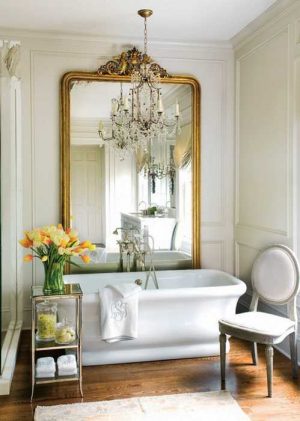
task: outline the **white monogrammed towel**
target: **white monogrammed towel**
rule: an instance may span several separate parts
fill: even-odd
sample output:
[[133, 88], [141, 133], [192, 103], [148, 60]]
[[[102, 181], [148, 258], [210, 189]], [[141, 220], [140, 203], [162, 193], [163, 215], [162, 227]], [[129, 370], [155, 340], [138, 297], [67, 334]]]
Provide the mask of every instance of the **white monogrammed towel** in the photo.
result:
[[121, 284], [108, 286], [113, 289], [118, 293], [124, 298], [127, 298], [133, 295], [136, 295], [141, 289], [142, 288], [138, 285], [134, 283], [125, 283]]
[[138, 294], [141, 289], [139, 286], [135, 285], [134, 292], [131, 290], [130, 296], [124, 298], [122, 293], [118, 289], [108, 285], [103, 290], [99, 291], [100, 305], [100, 327], [101, 339], [109, 343], [113, 343], [125, 340], [135, 339], [138, 334]]

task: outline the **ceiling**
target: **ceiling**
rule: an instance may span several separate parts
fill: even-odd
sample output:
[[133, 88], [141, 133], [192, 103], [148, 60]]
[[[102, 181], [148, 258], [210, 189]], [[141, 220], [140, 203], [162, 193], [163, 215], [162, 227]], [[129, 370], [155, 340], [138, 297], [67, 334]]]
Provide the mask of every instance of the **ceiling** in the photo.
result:
[[17, 0], [0, 0], [0, 27], [12, 29], [54, 32], [140, 40], [143, 40], [143, 21], [136, 13], [138, 9], [145, 8], [153, 9], [154, 13], [148, 24], [148, 32], [150, 40], [196, 43], [215, 41], [228, 41], [243, 28], [277, 1], [275, 0], [138, 0]]

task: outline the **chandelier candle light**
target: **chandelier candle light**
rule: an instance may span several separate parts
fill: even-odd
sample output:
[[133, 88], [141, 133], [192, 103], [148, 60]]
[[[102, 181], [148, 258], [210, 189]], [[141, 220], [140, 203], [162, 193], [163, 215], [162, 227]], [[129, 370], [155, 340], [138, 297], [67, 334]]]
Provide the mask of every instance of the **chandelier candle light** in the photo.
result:
[[162, 142], [166, 141], [167, 136], [174, 136], [180, 133], [180, 122], [179, 124], [180, 113], [178, 101], [176, 100], [174, 118], [167, 118], [165, 115], [160, 84], [161, 77], [168, 77], [167, 72], [151, 60], [147, 53], [147, 18], [153, 14], [152, 10], [146, 9], [138, 10], [139, 15], [144, 18], [144, 53], [142, 54], [135, 48], [126, 53], [122, 53], [119, 57], [117, 62], [112, 61], [105, 66], [100, 67], [99, 74], [103, 74], [104, 71], [110, 73], [109, 66], [116, 67], [116, 73], [122, 75], [131, 75], [131, 87], [129, 91], [129, 96], [124, 96], [122, 82], [121, 84], [120, 97], [112, 99], [111, 115], [112, 127], [112, 133], [110, 137], [105, 137], [103, 123], [99, 122], [99, 128], [98, 132], [101, 142], [101, 146], [106, 144], [119, 152], [122, 160], [128, 152], [136, 152], [139, 147], [143, 150], [148, 150], [151, 140], [156, 139]]

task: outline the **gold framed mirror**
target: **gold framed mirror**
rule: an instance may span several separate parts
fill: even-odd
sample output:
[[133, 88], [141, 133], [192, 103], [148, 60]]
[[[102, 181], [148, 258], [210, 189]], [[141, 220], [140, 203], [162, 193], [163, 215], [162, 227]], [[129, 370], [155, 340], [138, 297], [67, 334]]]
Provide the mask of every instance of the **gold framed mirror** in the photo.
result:
[[[118, 92], [130, 89], [132, 72], [144, 63], [145, 57], [134, 48], [109, 61], [95, 72], [84, 72], [74, 71], [64, 74], [61, 81], [60, 95], [61, 105], [60, 111], [61, 153], [60, 165], [61, 173], [61, 218], [64, 227], [74, 226], [82, 239], [88, 239], [96, 243], [101, 253], [117, 242], [111, 235], [119, 228], [122, 228], [126, 217], [144, 222], [143, 218], [148, 218], [146, 228], [149, 229], [149, 224], [156, 225], [153, 232], [163, 231], [166, 238], [168, 224], [170, 224], [169, 234], [172, 239], [172, 246], [167, 247], [156, 238], [157, 249], [165, 251], [169, 249], [174, 252], [170, 258], [170, 254], [164, 254], [164, 264], [157, 269], [188, 268], [200, 268], [200, 175], [201, 150], [200, 135], [200, 86], [198, 81], [190, 76], [170, 75], [146, 55], [147, 62], [159, 75], [163, 97], [177, 98], [175, 107], [181, 107], [180, 119], [184, 123], [176, 135], [170, 136], [162, 152], [157, 151], [157, 156], [163, 156], [166, 161], [175, 160], [176, 174], [171, 180], [170, 175], [162, 177], [153, 174], [153, 168], [147, 160], [138, 158], [138, 152], [134, 156], [134, 163], [125, 163], [124, 157], [119, 158], [117, 153], [105, 141], [112, 138], [103, 139], [103, 120], [108, 127], [110, 119], [93, 111], [100, 108], [100, 101], [110, 109], [110, 100]], [[183, 266], [168, 265], [177, 251], [175, 237], [178, 237], [183, 244], [185, 235], [190, 238], [190, 266], [186, 266], [188, 259], [183, 262]], [[94, 271], [116, 271], [119, 267], [114, 264], [108, 265], [86, 265], [82, 272], [89, 271], [92, 266]], [[128, 175], [124, 176], [124, 167], [136, 168], [134, 178], [140, 187], [136, 187]], [[91, 212], [93, 216], [85, 214], [82, 209], [87, 207], [88, 197], [97, 198], [97, 204], [92, 205], [93, 209], [85, 212]], [[117, 171], [121, 174], [113, 188], [106, 175]], [[179, 207], [184, 208], [189, 226], [185, 226], [178, 217]], [[135, 203], [135, 208], [129, 207], [127, 191], [135, 191], [134, 196], [129, 199]], [[93, 173], [93, 183], [87, 180], [85, 184], [79, 180], [89, 178], [83, 174]], [[157, 198], [170, 204], [163, 206], [156, 206]], [[115, 190], [116, 197], [112, 199], [107, 195], [109, 190]], [[89, 233], [85, 227], [92, 224], [82, 222], [93, 219], [93, 223]], [[180, 169], [188, 155], [186, 172]], [[116, 208], [122, 197], [124, 209]], [[127, 180], [125, 186], [120, 183], [121, 178]], [[155, 215], [146, 215], [155, 208]], [[99, 231], [98, 237], [91, 238], [97, 230]], [[138, 207], [141, 202], [145, 203], [145, 208]], [[186, 177], [185, 186], [180, 183]], [[179, 234], [181, 222], [183, 233]], [[114, 169], [109, 168], [113, 161]], [[186, 190], [191, 195], [186, 197]], [[133, 159], [131, 154], [128, 159]]]

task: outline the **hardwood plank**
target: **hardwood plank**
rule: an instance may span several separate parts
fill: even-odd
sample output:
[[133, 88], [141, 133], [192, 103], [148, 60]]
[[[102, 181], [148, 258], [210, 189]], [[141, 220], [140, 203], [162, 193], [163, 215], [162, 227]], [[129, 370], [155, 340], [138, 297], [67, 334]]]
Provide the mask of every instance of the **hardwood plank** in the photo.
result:
[[[35, 391], [35, 400], [30, 404], [31, 382], [31, 370], [30, 333], [26, 331], [22, 333], [17, 363], [10, 396], [0, 397], [0, 421], [32, 420], [36, 405], [46, 405], [116, 399], [140, 396], [146, 396], [179, 393], [213, 391], [220, 390], [220, 370], [218, 357], [150, 362], [87, 367], [83, 367], [83, 384], [84, 398], [80, 399], [78, 385], [70, 383], [64, 383], [52, 385], [37, 385]], [[263, 347], [258, 346], [259, 366], [252, 365], [251, 348], [250, 343], [232, 339], [230, 353], [227, 358], [226, 381], [226, 387], [244, 410], [254, 421], [277, 420], [300, 420], [300, 379], [293, 381], [291, 373], [291, 363], [287, 358], [275, 351], [274, 360], [273, 398], [267, 398], [267, 385], [265, 360]]]

